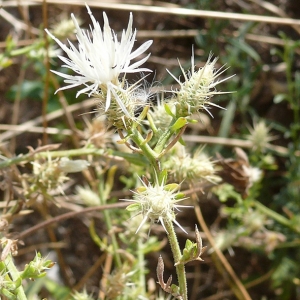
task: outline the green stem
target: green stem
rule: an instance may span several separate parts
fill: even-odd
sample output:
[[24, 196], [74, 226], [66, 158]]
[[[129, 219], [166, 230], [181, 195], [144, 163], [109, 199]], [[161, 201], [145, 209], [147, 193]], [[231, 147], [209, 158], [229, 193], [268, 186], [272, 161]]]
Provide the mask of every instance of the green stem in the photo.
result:
[[[172, 136], [174, 133], [174, 131], [170, 130], [170, 126], [162, 135], [159, 140], [157, 144], [154, 149], [155, 152], [157, 153], [161, 153], [163, 150], [165, 146], [168, 141]], [[174, 123], [173, 121], [171, 124]]]
[[[5, 264], [8, 271], [13, 281], [21, 280], [20, 279], [20, 274], [16, 267], [15, 266], [11, 254], [8, 254], [5, 260]], [[20, 286], [16, 288], [16, 290], [17, 300], [27, 300], [22, 284], [20, 284]]]
[[38, 42], [40, 43], [34, 43], [28, 46], [17, 49], [12, 50], [9, 54], [11, 57], [18, 56], [29, 53], [32, 50], [39, 49], [43, 47], [43, 42]]
[[139, 286], [142, 290], [143, 291], [143, 295], [146, 295], [146, 290], [145, 273], [146, 275], [145, 268], [145, 259], [143, 246], [143, 242], [141, 238], [138, 238], [137, 245], [138, 264], [139, 280]]
[[156, 173], [156, 175], [158, 175], [160, 171], [160, 167], [159, 163], [157, 159], [158, 156], [156, 152], [147, 144], [142, 136], [138, 130], [134, 128], [135, 129], [132, 129], [130, 134], [131, 138], [141, 150], [143, 154], [148, 160], [153, 167]]
[[288, 219], [279, 214], [272, 210], [268, 208], [259, 202], [257, 201], [253, 201], [254, 206], [260, 211], [262, 212], [279, 223], [289, 228], [298, 233], [300, 233], [300, 225], [296, 226]]
[[[168, 234], [168, 237], [171, 248], [173, 254], [174, 260], [175, 263], [179, 262], [182, 255], [181, 252], [177, 238], [173, 224], [170, 220], [165, 220], [164, 223], [166, 229]], [[187, 286], [185, 270], [184, 264], [180, 263], [176, 265], [176, 272], [178, 280], [180, 291], [180, 293], [183, 298], [183, 300], [187, 300]]]
[[57, 151], [46, 151], [26, 154], [11, 158], [8, 158], [0, 162], [0, 169], [1, 169], [17, 164], [25, 162], [33, 161], [35, 159], [52, 157], [50, 158], [63, 157], [70, 157], [86, 155], [104, 156], [108, 156], [110, 155], [115, 156], [122, 157], [129, 161], [139, 165], [145, 165], [145, 160], [144, 162], [143, 157], [135, 153], [124, 153], [117, 151], [110, 150], [108, 154], [103, 149], [89, 148], [80, 148], [82, 149], [77, 149]]
[[[104, 219], [106, 224], [107, 230], [110, 234], [110, 236], [112, 243], [113, 250], [113, 254], [115, 261], [117, 267], [120, 268], [122, 265], [121, 259], [119, 254], [118, 249], [120, 248], [118, 245], [117, 239], [112, 229], [112, 223], [109, 210], [105, 210], [103, 211]], [[102, 183], [100, 183], [99, 186], [99, 196], [101, 204], [103, 205], [107, 204], [107, 200], [105, 196], [105, 193], [104, 188]], [[101, 180], [102, 182], [104, 181], [102, 180]]]

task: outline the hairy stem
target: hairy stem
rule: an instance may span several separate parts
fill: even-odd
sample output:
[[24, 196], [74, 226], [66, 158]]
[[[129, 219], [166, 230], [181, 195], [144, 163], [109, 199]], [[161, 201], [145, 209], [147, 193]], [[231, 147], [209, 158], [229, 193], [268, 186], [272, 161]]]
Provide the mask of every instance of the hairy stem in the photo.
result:
[[[182, 255], [176, 235], [173, 224], [170, 220], [165, 220], [164, 223], [166, 229], [168, 234], [168, 237], [171, 248], [173, 254], [174, 260], [175, 263], [179, 262], [180, 259]], [[184, 264], [180, 263], [176, 265], [176, 272], [178, 280], [180, 291], [180, 293], [183, 298], [183, 300], [187, 300], [187, 286], [185, 269]]]

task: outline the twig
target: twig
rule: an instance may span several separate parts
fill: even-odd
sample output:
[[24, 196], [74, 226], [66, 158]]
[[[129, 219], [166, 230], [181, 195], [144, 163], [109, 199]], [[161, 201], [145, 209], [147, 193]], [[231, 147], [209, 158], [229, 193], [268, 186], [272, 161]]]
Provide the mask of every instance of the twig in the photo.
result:
[[[253, 145], [250, 141], [238, 139], [228, 138], [219, 137], [188, 135], [183, 135], [183, 139], [188, 142], [192, 142], [208, 144], [214, 144], [232, 147], [238, 147], [250, 149], [254, 146]], [[277, 154], [284, 155], [288, 155], [290, 154], [288, 149], [284, 147], [276, 145], [274, 145], [267, 143], [266, 148], [277, 153]], [[295, 151], [295, 156], [300, 156], [300, 151]]]
[[[289, 17], [288, 16], [283, 10], [278, 7], [278, 5], [275, 5], [269, 2], [260, 0], [248, 0], [256, 4], [273, 13], [283, 18]], [[291, 26], [299, 35], [300, 33], [300, 28], [296, 26], [292, 25]]]
[[[21, 125], [24, 128], [18, 132], [12, 131], [8, 131], [1, 134], [0, 135], [0, 143], [11, 138], [20, 134], [26, 131], [32, 127], [42, 123], [42, 116], [40, 116], [32, 120], [26, 122]], [[69, 106], [68, 109], [69, 112], [72, 112], [85, 108], [85, 109], [93, 106], [96, 104], [95, 99], [88, 99], [88, 100], [75, 104]], [[64, 115], [64, 111], [65, 110], [61, 109], [48, 114], [47, 115], [46, 117], [48, 122], [49, 121], [56, 119]]]
[[[69, 129], [61, 129], [53, 127], [48, 127], [45, 129], [42, 127], [36, 127], [34, 126], [26, 130], [26, 132], [39, 133], [43, 133], [46, 129], [47, 134], [58, 134], [65, 135], [67, 136], [72, 135], [72, 131]], [[7, 131], [5, 130], [12, 131], [17, 131], [24, 132], [24, 129], [22, 124], [20, 125], [0, 124], [0, 131]]]
[[[87, 283], [89, 278], [97, 271], [100, 269], [103, 263], [103, 262], [108, 255], [111, 255], [108, 253], [103, 253], [93, 264], [89, 270], [83, 275], [78, 283], [74, 286], [72, 288], [73, 291], [77, 291], [83, 288]], [[103, 275], [102, 279], [104, 277], [104, 273]]]
[[[45, 146], [48, 142], [48, 135], [46, 129], [48, 126], [47, 113], [47, 109], [49, 98], [49, 87], [50, 71], [49, 50], [49, 41], [47, 37], [47, 33], [43, 30], [43, 34], [45, 53], [45, 58], [44, 62], [46, 71], [43, 91], [42, 108], [42, 114], [43, 120], [42, 122], [44, 130], [42, 139]], [[42, 11], [43, 20], [43, 24], [44, 28], [48, 28], [48, 18], [47, 1], [43, 0]]]
[[73, 212], [70, 212], [57, 216], [38, 224], [22, 232], [18, 235], [18, 239], [22, 239], [27, 236], [30, 235], [39, 230], [49, 226], [53, 224], [53, 223], [57, 223], [67, 219], [75, 217], [79, 215], [84, 214], [89, 212], [100, 211], [108, 209], [124, 208], [124, 207], [128, 206], [128, 203], [122, 202], [118, 203], [104, 205], [85, 208], [80, 211]]
[[[289, 18], [283, 18], [277, 17], [235, 13], [223, 12], [201, 10], [176, 7], [149, 6], [127, 4], [95, 1], [87, 1], [84, 3], [92, 7], [99, 7], [109, 9], [113, 9], [131, 11], [135, 11], [159, 14], [166, 14], [186, 16], [203, 17], [207, 18], [222, 19], [232, 20], [249, 21], [265, 23], [269, 23], [285, 25], [295, 25], [300, 26], [300, 20]], [[85, 4], [80, 0], [65, 0], [62, 5], [78, 5], [82, 6]], [[48, 3], [57, 4], [62, 4], [61, 0], [48, 0]], [[40, 2], [44, 0], [36, 0], [33, 2]]]
[[215, 252], [222, 265], [231, 278], [233, 283], [234, 283], [234, 287], [233, 291], [238, 299], [243, 300], [251, 300], [251, 298], [244, 286], [239, 279], [221, 251], [216, 246], [213, 238], [206, 224], [201, 211], [200, 206], [197, 202], [197, 198], [198, 198], [196, 193], [192, 193], [192, 198], [195, 204], [195, 212], [198, 220], [201, 227], [205, 233], [208, 240]]
[[[64, 112], [64, 115], [66, 119], [67, 123], [69, 127], [72, 131], [73, 133], [71, 137], [72, 137], [72, 140], [75, 147], [78, 148], [80, 147], [80, 142], [76, 133], [78, 132], [76, 127], [74, 119], [69, 109], [69, 105], [65, 96], [64, 97], [64, 93], [62, 91], [58, 91], [59, 101], [61, 105]], [[49, 76], [57, 91], [60, 87], [56, 78], [53, 74], [49, 74], [51, 75]]]
[[[31, 27], [31, 28], [25, 23], [21, 21], [20, 21], [12, 15], [7, 12], [6, 10], [2, 9], [0, 9], [0, 16], [8, 22], [14, 27], [17, 32], [23, 30], [21, 31], [25, 31], [30, 30], [31, 33], [39, 36], [40, 30]], [[18, 4], [18, 2], [16, 2], [15, 5], [16, 7]]]

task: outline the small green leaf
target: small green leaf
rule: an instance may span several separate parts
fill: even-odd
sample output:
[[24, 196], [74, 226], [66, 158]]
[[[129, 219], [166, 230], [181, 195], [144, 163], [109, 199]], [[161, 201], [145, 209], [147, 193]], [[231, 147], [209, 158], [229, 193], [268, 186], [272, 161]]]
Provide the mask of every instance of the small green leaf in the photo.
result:
[[179, 142], [182, 146], [186, 146], [186, 144], [183, 139], [182, 136], [181, 136], [179, 140]]
[[15, 295], [6, 289], [4, 288], [3, 287], [0, 291], [3, 296], [7, 297], [7, 299], [12, 300], [18, 299], [16, 297], [16, 295]]
[[159, 184], [165, 185], [164, 184], [166, 183], [167, 179], [167, 170], [165, 169], [160, 172], [158, 180], [159, 180]]
[[171, 287], [171, 294], [174, 295], [174, 294], [177, 295], [179, 294], [180, 290], [179, 286], [178, 286], [174, 284], [172, 284]]
[[187, 119], [187, 120], [189, 123], [194, 124], [198, 123], [198, 120], [194, 119]]
[[171, 130], [175, 132], [176, 131], [180, 129], [188, 123], [189, 122], [185, 119], [187, 118], [181, 117], [171, 126]]
[[147, 187], [143, 186], [139, 186], [141, 187], [137, 187], [136, 190], [138, 193], [142, 193], [146, 191], [147, 189]]
[[178, 190], [179, 186], [178, 184], [174, 183], [170, 184], [169, 184], [165, 186], [164, 185], [164, 190], [167, 191], [174, 191]]
[[172, 112], [170, 107], [166, 104], [164, 104], [164, 106], [166, 113], [172, 117], [176, 117], [175, 116]]
[[187, 239], [185, 244], [185, 248], [188, 249], [190, 249], [194, 244], [194, 242], [190, 241], [192, 240]]
[[132, 203], [134, 204], [130, 204], [130, 205], [126, 207], [126, 211], [127, 210], [131, 212], [135, 211], [140, 210], [140, 205], [137, 203]]
[[184, 193], [177, 193], [174, 198], [177, 200], [182, 199], [186, 196], [185, 195]]

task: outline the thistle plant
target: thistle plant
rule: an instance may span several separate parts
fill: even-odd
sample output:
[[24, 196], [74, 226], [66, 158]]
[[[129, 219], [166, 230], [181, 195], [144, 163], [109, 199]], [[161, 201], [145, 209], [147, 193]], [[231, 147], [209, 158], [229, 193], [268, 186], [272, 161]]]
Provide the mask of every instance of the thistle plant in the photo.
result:
[[[64, 63], [63, 67], [70, 69], [76, 75], [69, 75], [61, 72], [53, 71], [56, 75], [63, 77], [66, 85], [58, 89], [60, 90], [83, 86], [76, 95], [86, 94], [90, 97], [94, 97], [98, 102], [98, 114], [105, 114], [107, 125], [120, 136], [118, 143], [127, 146], [134, 156], [141, 158], [140, 162], [143, 167], [143, 175], [137, 182], [132, 199], [122, 199], [133, 203], [126, 208], [135, 216], [142, 215], [142, 219], [136, 230], [137, 235], [146, 222], [154, 223], [159, 222], [163, 226], [170, 243], [174, 259], [174, 264], [177, 273], [178, 285], [171, 284], [172, 278], [164, 283], [163, 274], [164, 264], [162, 258], [159, 259], [157, 273], [161, 288], [176, 298], [186, 300], [188, 296], [185, 269], [185, 264], [193, 260], [200, 260], [203, 252], [202, 243], [198, 230], [196, 228], [196, 243], [187, 240], [185, 249], [180, 250], [173, 223], [186, 232], [176, 219], [177, 215], [185, 205], [180, 203], [186, 199], [185, 195], [179, 191], [182, 182], [199, 180], [213, 182], [217, 180], [213, 164], [208, 157], [199, 152], [192, 157], [188, 154], [183, 155], [182, 160], [178, 160], [174, 172], [171, 167], [174, 163], [172, 156], [167, 154], [182, 140], [182, 134], [190, 122], [197, 122], [191, 117], [201, 110], [207, 111], [210, 115], [209, 106], [221, 107], [212, 101], [212, 97], [217, 94], [224, 93], [216, 90], [216, 85], [224, 80], [218, 80], [225, 69], [216, 70], [215, 66], [217, 61], [210, 56], [204, 67], [197, 69], [195, 65], [194, 52], [191, 58], [192, 69], [187, 72], [180, 66], [184, 78], [183, 82], [171, 75], [180, 84], [180, 89], [175, 91], [173, 99], [160, 101], [157, 107], [151, 105], [149, 98], [150, 94], [143, 85], [144, 77], [132, 84], [127, 79], [126, 75], [130, 73], [153, 72], [147, 68], [141, 67], [147, 60], [150, 54], [139, 60], [140, 55], [147, 51], [153, 41], [147, 41], [134, 51], [133, 49], [137, 31], [132, 29], [133, 17], [130, 13], [127, 29], [122, 32], [120, 40], [110, 27], [107, 15], [103, 13], [104, 25], [102, 29], [87, 5], [87, 10], [92, 22], [90, 30], [82, 30], [73, 14], [72, 19], [76, 29], [76, 35], [78, 42], [78, 48], [69, 41], [69, 47], [65, 45], [46, 29], [50, 37], [64, 50], [68, 57], [58, 56]], [[83, 189], [79, 189], [78, 193], [83, 193]], [[184, 169], [180, 171], [180, 163]]]
[[[197, 122], [202, 112], [207, 112], [211, 117], [210, 107], [223, 108], [213, 101], [213, 95], [228, 93], [216, 90], [217, 85], [228, 78], [220, 79], [225, 68], [216, 69], [217, 59], [210, 55], [204, 66], [197, 69], [193, 50], [191, 58], [191, 69], [186, 71], [179, 63], [183, 76], [178, 78], [168, 71], [179, 85], [178, 89], [171, 91], [172, 97], [164, 99], [164, 90], [157, 93], [157, 106], [152, 103], [153, 93], [146, 82], [147, 74], [153, 71], [143, 66], [149, 57], [148, 50], [152, 43], [151, 39], [134, 49], [137, 31], [132, 28], [134, 15], [130, 14], [127, 28], [121, 32], [121, 37], [111, 29], [107, 15], [103, 13], [104, 24], [102, 28], [86, 5], [92, 24], [87, 31], [80, 27], [81, 22], [72, 14], [72, 22], [62, 23], [52, 30], [45, 29], [49, 37], [51, 54], [51, 62], [54, 54], [58, 56], [67, 72], [52, 70], [54, 74], [64, 78], [64, 85], [55, 92], [78, 87], [77, 96], [84, 94], [95, 99], [97, 107], [95, 120], [86, 123], [86, 128], [81, 135], [83, 148], [78, 149], [58, 151], [58, 145], [45, 145], [34, 149], [30, 146], [28, 154], [0, 161], [1, 169], [17, 164], [28, 164], [32, 172], [19, 174], [22, 191], [22, 199], [28, 208], [35, 205], [47, 217], [47, 209], [41, 205], [53, 199], [53, 195], [64, 195], [64, 186], [69, 180], [69, 174], [83, 171], [88, 178], [89, 168], [94, 168], [98, 181], [76, 187], [76, 196], [80, 203], [91, 209], [108, 204], [115, 178], [118, 161], [116, 157], [127, 161], [127, 171], [133, 173], [134, 179], [123, 179], [131, 196], [125, 199], [120, 197], [120, 204], [129, 203], [118, 217], [123, 226], [129, 226], [123, 233], [117, 233], [110, 211], [104, 209], [103, 214], [110, 238], [99, 237], [93, 223], [89, 226], [91, 238], [100, 249], [113, 257], [116, 269], [101, 281], [101, 293], [108, 299], [142, 299], [147, 296], [145, 279], [146, 269], [144, 259], [145, 254], [155, 250], [159, 250], [162, 246], [152, 234], [154, 224], [159, 223], [170, 242], [178, 282], [174, 283], [170, 276], [165, 282], [163, 257], [159, 257], [157, 265], [157, 281], [163, 291], [177, 299], [188, 300], [188, 294], [185, 265], [192, 261], [203, 261], [202, 257], [204, 249], [199, 231], [195, 225], [195, 242], [187, 239], [182, 250], [179, 245], [175, 229], [175, 224], [185, 235], [189, 231], [179, 223], [177, 216], [182, 210], [194, 208], [186, 203], [187, 197], [181, 190], [183, 184], [201, 183], [206, 182], [213, 185], [221, 179], [216, 175], [215, 164], [202, 146], [192, 155], [184, 145], [183, 134], [189, 124]], [[17, 240], [7, 238], [3, 228], [1, 238], [3, 249], [0, 266], [0, 293], [9, 299], [27, 300], [22, 281], [24, 279], [35, 279], [43, 277], [54, 264], [37, 251], [35, 256], [20, 272], [14, 263], [13, 256], [17, 254]], [[68, 296], [74, 299], [92, 299], [84, 289], [83, 292], [71, 291]], [[78, 45], [69, 41], [67, 45], [60, 41], [72, 32], [75, 27]], [[97, 155], [117, 161], [116, 165], [108, 163], [103, 167], [94, 160]], [[18, 202], [8, 210], [6, 216], [9, 220], [21, 208]], [[129, 73], [141, 74], [138, 80], [132, 83], [128, 78]], [[131, 246], [135, 250], [120, 251], [118, 241], [129, 248]], [[52, 40], [62, 49], [55, 49]], [[30, 56], [38, 56], [37, 52], [31, 52]], [[56, 205], [60, 205], [57, 201], [52, 201]]]
[[[227, 3], [218, 8], [208, 3], [207, 10], [222, 9], [218, 22], [205, 22], [203, 30], [156, 32], [173, 28], [156, 14], [146, 20], [124, 11], [114, 20], [99, 10], [97, 15], [88, 7], [76, 7], [76, 16], [65, 17], [69, 7], [43, 2], [43, 17], [36, 5], [30, 7], [30, 21], [25, 12], [16, 16], [13, 2], [7, 1], [1, 8], [2, 22], [11, 23], [10, 30], [4, 23], [2, 35], [8, 33], [1, 46], [0, 65], [1, 110], [0, 115], [0, 215], [0, 299], [93, 299], [97, 300], [166, 299], [198, 299], [202, 297], [231, 297], [230, 293], [243, 300], [252, 299], [245, 288], [251, 287], [250, 293], [255, 299], [261, 297], [296, 299], [299, 294], [300, 270], [299, 259], [299, 167], [300, 73], [293, 67], [299, 64], [299, 42], [290, 40], [289, 28], [285, 28], [281, 41], [260, 36], [262, 31], [270, 36], [288, 26], [279, 21], [270, 28], [261, 24], [275, 19], [257, 16], [255, 24], [246, 22], [254, 17], [246, 15], [233, 22], [225, 21]], [[172, 53], [187, 53], [189, 49], [176, 46], [175, 33], [188, 42], [195, 33], [195, 47], [178, 66], [173, 67]], [[192, 10], [193, 5], [185, 10], [159, 7], [177, 18], [184, 17], [190, 26], [197, 26], [196, 20], [201, 12]], [[168, 60], [156, 71], [152, 66], [163, 61], [149, 56], [151, 52]], [[228, 78], [227, 64], [239, 75], [225, 83]], [[137, 33], [134, 24], [147, 24], [146, 31]], [[258, 285], [267, 278], [270, 285], [262, 292]], [[232, 90], [236, 91], [224, 110], [227, 93]], [[236, 253], [239, 258], [233, 271], [230, 262]], [[155, 42], [139, 40], [142, 36], [154, 36]], [[176, 22], [179, 30], [187, 27], [187, 22]], [[162, 85], [152, 78], [161, 78], [167, 73]], [[293, 11], [286, 5], [282, 5], [288, 15]], [[250, 6], [252, 14], [260, 7]], [[49, 258], [58, 263], [53, 268]], [[201, 271], [200, 277], [191, 274]], [[145, 11], [153, 7], [140, 7]], [[225, 278], [217, 276], [215, 269]], [[300, 22], [289, 19], [294, 25]], [[115, 22], [120, 27], [112, 29]], [[164, 36], [163, 43], [156, 42]], [[210, 51], [218, 55], [218, 60]]]

